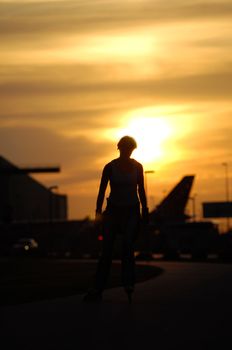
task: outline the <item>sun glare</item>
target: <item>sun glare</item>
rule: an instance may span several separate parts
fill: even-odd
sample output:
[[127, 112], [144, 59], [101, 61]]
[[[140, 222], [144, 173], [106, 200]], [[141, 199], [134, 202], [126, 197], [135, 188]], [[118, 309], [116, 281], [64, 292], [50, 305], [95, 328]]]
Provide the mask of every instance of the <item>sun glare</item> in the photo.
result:
[[149, 163], [156, 160], [161, 159], [164, 155], [164, 144], [166, 140], [170, 137], [171, 133], [171, 127], [168, 122], [164, 119], [160, 118], [145, 117], [143, 118], [142, 117], [138, 118], [129, 120], [127, 127], [123, 128], [118, 131], [117, 136], [119, 138], [126, 135], [130, 135], [136, 139], [138, 147], [133, 153], [133, 157], [140, 161], [144, 163]]

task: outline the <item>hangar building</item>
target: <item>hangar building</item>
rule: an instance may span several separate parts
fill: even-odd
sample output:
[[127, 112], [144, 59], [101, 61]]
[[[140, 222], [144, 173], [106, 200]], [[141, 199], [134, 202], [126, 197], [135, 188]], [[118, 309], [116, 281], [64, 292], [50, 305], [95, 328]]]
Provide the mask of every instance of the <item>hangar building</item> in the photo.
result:
[[54, 193], [43, 185], [31, 177], [28, 172], [19, 168], [1, 156], [0, 157], [0, 223], [21, 222], [41, 222], [62, 220], [67, 220], [67, 197], [68, 196]]

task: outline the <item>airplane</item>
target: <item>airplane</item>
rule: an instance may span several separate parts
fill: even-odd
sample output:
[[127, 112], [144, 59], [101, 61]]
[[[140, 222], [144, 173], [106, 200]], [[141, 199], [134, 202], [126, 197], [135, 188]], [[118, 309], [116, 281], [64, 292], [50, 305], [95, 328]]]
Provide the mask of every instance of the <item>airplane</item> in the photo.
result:
[[184, 176], [181, 180], [162, 201], [155, 209], [151, 211], [149, 216], [150, 222], [154, 225], [158, 227], [168, 223], [181, 222], [185, 221], [191, 217], [185, 214], [185, 209], [187, 204], [190, 197], [190, 193], [193, 183], [195, 176], [193, 175], [188, 176]]
[[162, 251], [163, 250], [167, 250], [167, 246], [170, 239], [167, 235], [167, 228], [177, 223], [184, 223], [191, 217], [185, 213], [185, 209], [188, 202], [195, 176], [193, 175], [189, 175], [183, 177], [165, 197], [156, 208], [152, 210], [149, 214], [149, 223], [147, 227], [142, 227], [142, 231], [138, 241], [136, 245], [136, 249], [140, 251], [139, 252], [136, 259], [142, 259], [150, 260], [152, 256], [154, 250]]
[[149, 213], [149, 225], [141, 231], [143, 231], [136, 245], [136, 248], [139, 252], [137, 256], [137, 260], [151, 260], [154, 252], [163, 253], [167, 259], [178, 258], [180, 253], [190, 253], [194, 259], [205, 258], [215, 243], [218, 236], [218, 229], [212, 222], [196, 221], [190, 221], [193, 216], [188, 215], [185, 213], [186, 207], [190, 198], [190, 194], [195, 177], [195, 175], [187, 175], [182, 178], [167, 195], [156, 208]]

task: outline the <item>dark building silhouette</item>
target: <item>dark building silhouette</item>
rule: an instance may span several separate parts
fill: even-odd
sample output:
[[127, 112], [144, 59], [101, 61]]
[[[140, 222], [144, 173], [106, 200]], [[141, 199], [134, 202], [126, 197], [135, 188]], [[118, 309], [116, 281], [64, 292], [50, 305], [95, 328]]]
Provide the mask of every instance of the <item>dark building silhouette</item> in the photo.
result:
[[[40, 170], [33, 171], [33, 168], [29, 169], [21, 169], [16, 166], [7, 160], [0, 156], [0, 222], [39, 222], [44, 221], [67, 220], [67, 196], [54, 193], [43, 185], [27, 174], [31, 172], [37, 172]], [[43, 167], [42, 172], [47, 171]]]

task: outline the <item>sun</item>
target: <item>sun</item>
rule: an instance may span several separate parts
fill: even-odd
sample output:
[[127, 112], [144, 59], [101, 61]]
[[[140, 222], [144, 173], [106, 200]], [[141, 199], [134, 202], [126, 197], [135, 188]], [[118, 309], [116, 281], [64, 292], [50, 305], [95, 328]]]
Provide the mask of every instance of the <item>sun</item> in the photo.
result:
[[134, 137], [139, 147], [133, 152], [133, 157], [140, 161], [144, 163], [150, 163], [159, 159], [163, 157], [164, 153], [164, 144], [169, 138], [172, 132], [171, 127], [167, 120], [161, 117], [139, 117], [128, 120], [128, 125], [124, 128], [118, 130], [117, 135], [118, 138], [127, 135]]

